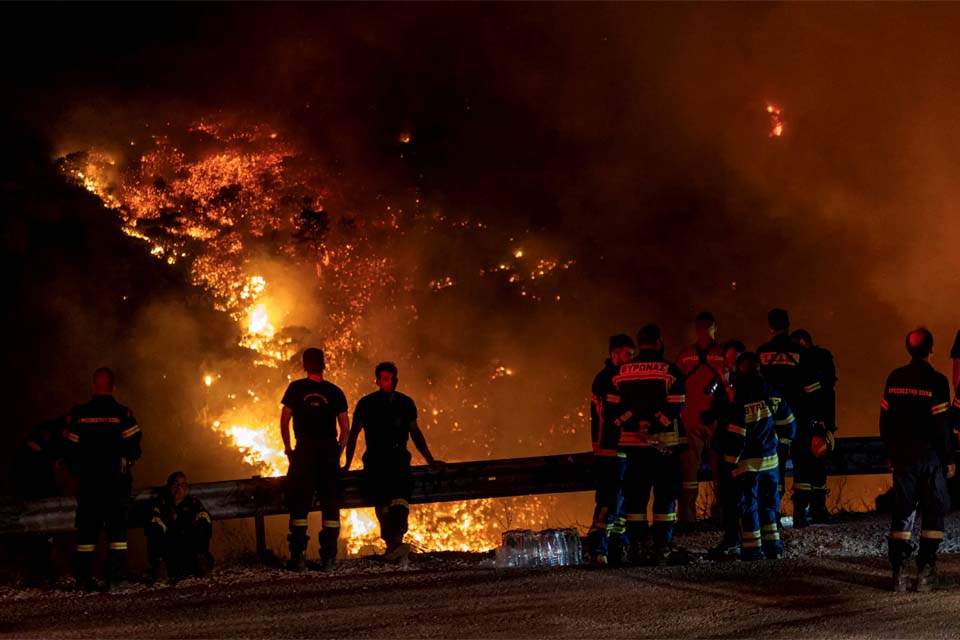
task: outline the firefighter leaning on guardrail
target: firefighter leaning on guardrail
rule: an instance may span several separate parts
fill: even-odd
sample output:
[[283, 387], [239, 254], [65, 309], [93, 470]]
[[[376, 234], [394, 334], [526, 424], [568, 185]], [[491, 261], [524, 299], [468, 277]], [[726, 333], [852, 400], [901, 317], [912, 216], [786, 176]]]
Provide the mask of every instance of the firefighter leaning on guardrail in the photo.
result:
[[597, 564], [619, 564], [623, 558], [626, 521], [623, 509], [622, 483], [626, 466], [626, 454], [616, 448], [621, 437], [618, 425], [603, 420], [604, 412], [614, 413], [621, 400], [612, 379], [619, 371], [620, 366], [632, 359], [635, 347], [633, 339], [623, 334], [612, 336], [609, 341], [609, 356], [603, 368], [594, 378], [591, 389], [591, 430], [593, 450], [593, 475], [595, 483], [595, 507], [591, 527], [588, 533], [589, 550], [593, 562]]
[[127, 512], [132, 482], [131, 466], [141, 455], [141, 431], [130, 409], [114, 400], [114, 374], [108, 367], [95, 370], [93, 379], [94, 397], [86, 403], [76, 406], [67, 415], [64, 433], [67, 463], [71, 471], [79, 477], [76, 522], [76, 576], [78, 588], [89, 591], [97, 589], [93, 574], [93, 556], [101, 529], [105, 527], [109, 549], [105, 575], [107, 589], [117, 587], [125, 581], [127, 545]]
[[918, 504], [922, 523], [917, 561], [916, 591], [928, 591], [933, 587], [936, 577], [936, 552], [944, 536], [944, 519], [949, 509], [949, 498], [945, 481], [955, 474], [953, 433], [949, 421], [950, 393], [948, 379], [933, 368], [928, 359], [933, 347], [933, 336], [926, 328], [919, 328], [906, 335], [906, 348], [911, 357], [911, 363], [894, 370], [887, 379], [881, 403], [880, 430], [893, 473], [894, 506], [889, 541], [889, 556], [892, 567], [894, 591], [905, 591], [908, 585], [902, 564], [913, 554], [912, 532]]
[[417, 422], [417, 409], [413, 399], [397, 391], [398, 373], [396, 365], [391, 362], [380, 362], [375, 369], [377, 391], [363, 397], [357, 404], [347, 445], [345, 469], [349, 469], [360, 432], [364, 433], [366, 449], [363, 455], [362, 492], [373, 503], [381, 530], [380, 534], [386, 545], [385, 561], [406, 564], [410, 549], [403, 541], [408, 528], [409, 505], [413, 489], [411, 457], [406, 445], [410, 439], [430, 466], [443, 465], [430, 452], [424, 435]]
[[742, 540], [740, 558], [744, 560], [779, 559], [783, 553], [776, 518], [779, 508], [777, 443], [782, 439], [792, 439], [795, 427], [795, 419], [788, 405], [777, 391], [765, 383], [759, 372], [759, 360], [755, 353], [745, 352], [738, 356], [733, 384], [734, 396], [726, 412], [728, 422], [724, 442], [724, 472], [728, 473], [739, 490]]
[[[663, 358], [663, 344], [659, 327], [648, 324], [639, 330], [637, 338], [638, 353], [631, 361], [622, 365], [614, 379], [622, 403], [603, 417], [621, 428], [619, 449], [628, 455], [623, 490], [631, 561], [649, 564], [684, 563], [690, 558], [685, 551], [674, 546], [673, 539], [678, 488], [680, 450], [686, 443], [681, 414], [684, 401], [684, 376], [675, 364]], [[648, 527], [646, 511], [652, 489], [653, 495], [653, 525]], [[652, 531], [653, 547], [646, 546]]]
[[205, 577], [213, 567], [213, 558], [209, 550], [212, 531], [212, 519], [200, 500], [189, 494], [189, 485], [186, 475], [179, 470], [169, 475], [163, 492], [151, 502], [149, 515], [150, 519], [144, 527], [147, 543], [148, 560], [151, 566], [154, 582], [163, 583], [170, 577], [177, 578], [191, 575]]
[[[306, 569], [306, 558], [308, 517], [315, 491], [321, 504], [322, 526], [319, 536], [321, 566], [325, 571], [335, 568], [340, 526], [339, 515], [339, 501], [340, 455], [345, 445], [349, 428], [346, 397], [340, 388], [324, 379], [325, 361], [323, 352], [316, 348], [307, 348], [303, 355], [303, 365], [308, 377], [290, 382], [281, 401], [283, 406], [280, 423], [281, 437], [290, 463], [285, 485], [285, 498], [290, 515], [288, 540], [290, 551], [288, 569], [299, 572]], [[290, 433], [291, 418], [297, 447], [291, 448]]]

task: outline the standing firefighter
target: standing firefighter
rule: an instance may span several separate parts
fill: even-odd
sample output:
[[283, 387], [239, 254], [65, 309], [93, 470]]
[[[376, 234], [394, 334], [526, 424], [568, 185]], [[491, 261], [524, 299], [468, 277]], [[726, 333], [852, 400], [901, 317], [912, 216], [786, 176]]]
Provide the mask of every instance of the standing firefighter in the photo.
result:
[[76, 523], [77, 532], [76, 577], [78, 587], [89, 592], [96, 589], [93, 573], [93, 556], [101, 531], [105, 527], [109, 549], [106, 574], [106, 588], [115, 588], [125, 580], [127, 544], [127, 511], [132, 483], [131, 466], [141, 455], [141, 431], [130, 409], [114, 400], [114, 374], [110, 369], [101, 368], [94, 371], [93, 382], [94, 397], [86, 403], [76, 406], [67, 414], [64, 435], [67, 447], [66, 458], [71, 471], [79, 477]]
[[[623, 487], [626, 533], [629, 540], [631, 560], [653, 564], [686, 562], [686, 553], [672, 546], [679, 473], [679, 450], [686, 442], [681, 416], [684, 400], [684, 378], [677, 366], [663, 358], [663, 346], [660, 329], [654, 325], [646, 325], [638, 331], [638, 353], [631, 361], [622, 365], [613, 380], [621, 399], [621, 404], [605, 408], [604, 423], [614, 423], [621, 431], [619, 450], [627, 454], [627, 466]], [[653, 525], [648, 527], [646, 511], [652, 489], [653, 495]], [[646, 546], [652, 528], [653, 547]]]
[[681, 456], [681, 495], [678, 512], [679, 524], [689, 526], [696, 522], [699, 487], [698, 479], [700, 468], [704, 461], [709, 461], [714, 483], [715, 496], [718, 467], [718, 458], [710, 444], [716, 424], [712, 422], [703, 422], [704, 413], [708, 412], [713, 394], [718, 389], [713, 383], [722, 377], [724, 362], [722, 347], [715, 340], [717, 325], [712, 312], [701, 312], [695, 319], [696, 342], [682, 350], [677, 359], [677, 363], [685, 378], [686, 398], [682, 419], [686, 432], [688, 446]]
[[949, 386], [946, 377], [934, 370], [928, 360], [933, 348], [933, 336], [926, 328], [919, 328], [907, 334], [906, 347], [911, 357], [911, 363], [894, 370], [887, 379], [881, 404], [880, 431], [893, 472], [894, 507], [889, 542], [889, 555], [893, 572], [893, 591], [906, 591], [907, 581], [902, 568], [914, 549], [910, 541], [918, 504], [921, 512], [922, 527], [917, 562], [916, 591], [928, 591], [933, 587], [936, 576], [936, 552], [944, 536], [944, 519], [950, 507], [945, 479], [954, 476], [955, 469], [951, 428], [948, 420]]
[[763, 377], [775, 390], [779, 391], [793, 412], [797, 423], [796, 440], [781, 438], [778, 449], [779, 469], [779, 492], [782, 498], [784, 491], [784, 480], [787, 458], [793, 456], [794, 476], [792, 501], [794, 505], [794, 527], [799, 528], [808, 526], [807, 509], [815, 494], [825, 496], [827, 490], [825, 467], [814, 452], [814, 437], [821, 384], [816, 378], [816, 373], [801, 348], [790, 339], [789, 332], [790, 321], [787, 311], [777, 308], [768, 313], [769, 326], [774, 335], [770, 341], [760, 346], [757, 351]]
[[433, 458], [417, 420], [417, 407], [412, 399], [396, 390], [398, 379], [397, 367], [392, 362], [381, 362], [375, 369], [376, 383], [378, 390], [361, 398], [355, 409], [353, 423], [348, 442], [345, 469], [351, 464], [360, 432], [364, 432], [366, 449], [363, 455], [363, 494], [374, 503], [386, 549], [385, 560], [404, 564], [409, 554], [409, 546], [402, 542], [408, 528], [409, 504], [412, 492], [411, 455], [407, 449], [408, 439], [412, 439], [416, 447], [429, 465], [443, 464]]
[[[813, 458], [810, 462], [816, 477], [826, 479], [825, 465], [828, 453], [835, 449], [835, 434], [837, 430], [836, 413], [836, 395], [837, 371], [832, 353], [821, 346], [814, 344], [811, 334], [802, 328], [791, 333], [791, 340], [802, 348], [804, 357], [814, 372], [815, 379], [820, 385], [816, 415], [816, 419], [812, 424], [813, 433], [812, 448]], [[826, 505], [827, 490], [825, 486], [821, 488], [813, 487], [810, 496], [810, 518], [813, 523], [823, 524], [830, 521], [830, 515]]]
[[213, 558], [209, 551], [212, 529], [212, 519], [200, 500], [189, 494], [189, 484], [184, 473], [177, 470], [168, 477], [164, 492], [152, 501], [149, 521], [144, 528], [148, 545], [148, 557], [156, 582], [165, 582], [169, 576], [176, 578], [191, 575], [205, 578], [213, 567]]
[[734, 383], [734, 396], [729, 408], [723, 456], [727, 472], [739, 490], [742, 541], [740, 556], [742, 560], [778, 559], [783, 555], [776, 518], [779, 510], [778, 476], [779, 472], [777, 448], [780, 439], [789, 439], [794, 435], [795, 419], [790, 409], [779, 393], [766, 384], [759, 373], [759, 360], [755, 354], [747, 352], [738, 357]]
[[626, 520], [623, 512], [622, 485], [626, 464], [626, 454], [618, 450], [620, 431], [616, 424], [604, 422], [604, 412], [614, 413], [621, 400], [612, 379], [619, 372], [620, 366], [632, 359], [635, 346], [633, 341], [628, 335], [620, 334], [611, 337], [609, 341], [609, 356], [603, 368], [595, 377], [592, 384], [591, 419], [591, 430], [594, 460], [593, 473], [596, 486], [594, 515], [588, 538], [591, 556], [596, 564], [619, 563], [623, 555], [623, 536], [625, 532]]
[[[325, 362], [323, 352], [316, 348], [307, 348], [303, 355], [303, 366], [308, 376], [290, 383], [282, 399], [283, 406], [280, 423], [281, 434], [289, 464], [285, 487], [287, 507], [290, 514], [289, 536], [290, 556], [287, 569], [300, 572], [306, 568], [308, 515], [316, 491], [322, 514], [322, 527], [319, 537], [321, 566], [323, 570], [332, 570], [335, 566], [339, 533], [339, 461], [349, 428], [346, 399], [342, 389], [324, 379]], [[296, 448], [292, 449], [290, 443], [290, 423], [292, 417]]]

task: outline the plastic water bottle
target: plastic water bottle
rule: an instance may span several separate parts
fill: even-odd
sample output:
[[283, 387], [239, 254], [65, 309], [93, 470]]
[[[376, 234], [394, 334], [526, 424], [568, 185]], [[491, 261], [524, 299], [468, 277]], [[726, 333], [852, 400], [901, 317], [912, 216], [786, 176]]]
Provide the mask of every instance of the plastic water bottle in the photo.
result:
[[566, 551], [567, 565], [579, 565], [583, 563], [582, 547], [578, 530], [574, 528], [567, 528], [562, 530], [564, 537]]

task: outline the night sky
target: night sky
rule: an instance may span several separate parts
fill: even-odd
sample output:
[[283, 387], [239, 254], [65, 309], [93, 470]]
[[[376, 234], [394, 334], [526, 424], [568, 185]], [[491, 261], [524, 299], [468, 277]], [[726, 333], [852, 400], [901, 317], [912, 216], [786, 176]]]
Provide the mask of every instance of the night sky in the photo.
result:
[[[6, 5], [3, 55], [2, 256], [7, 277], [5, 439], [19, 438], [32, 424], [84, 399], [90, 371], [105, 360], [122, 362], [129, 378], [168, 365], [138, 346], [146, 330], [138, 305], [118, 303], [118, 288], [137, 288], [144, 300], [177, 299], [186, 341], [198, 352], [225, 348], [217, 317], [179, 271], [164, 268], [124, 236], [92, 195], [66, 183], [52, 162], [65, 153], [142, 136], [144, 129], [213, 113], [276, 123], [337, 177], [343, 200], [360, 210], [384, 198], [406, 198], [415, 189], [427, 209], [466, 213], [492, 227], [521, 231], [577, 261], [579, 279], [564, 284], [565, 303], [531, 321], [514, 305], [490, 322], [498, 333], [519, 332], [510, 346], [529, 350], [529, 364], [570, 375], [571, 388], [584, 388], [602, 361], [607, 336], [654, 320], [664, 326], [669, 355], [691, 340], [691, 317], [705, 307], [718, 315], [721, 339], [740, 337], [753, 347], [766, 338], [766, 310], [780, 305], [836, 355], [840, 371], [840, 428], [850, 435], [873, 435], [882, 380], [903, 359], [902, 338], [908, 329], [924, 323], [936, 334], [935, 366], [946, 370], [949, 342], [960, 323], [957, 194], [960, 51], [955, 45], [960, 9], [949, 5], [548, 5], [316, 5], [180, 4], [165, 5]], [[127, 382], [131, 404], [175, 405], [182, 362], [160, 383]], [[464, 320], [469, 342], [484, 343], [480, 303]], [[785, 135], [771, 138], [767, 103], [781, 107]], [[413, 135], [410, 145], [397, 144], [403, 131]]]

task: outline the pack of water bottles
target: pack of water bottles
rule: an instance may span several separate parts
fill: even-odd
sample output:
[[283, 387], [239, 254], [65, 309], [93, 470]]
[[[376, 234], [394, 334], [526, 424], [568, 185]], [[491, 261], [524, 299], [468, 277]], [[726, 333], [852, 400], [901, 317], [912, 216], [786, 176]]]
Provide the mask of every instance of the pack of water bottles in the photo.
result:
[[537, 532], [523, 529], [510, 530], [502, 534], [502, 543], [497, 553], [498, 565], [506, 567], [534, 567], [579, 565], [584, 560], [579, 532], [573, 528], [549, 529]]

